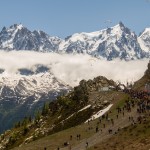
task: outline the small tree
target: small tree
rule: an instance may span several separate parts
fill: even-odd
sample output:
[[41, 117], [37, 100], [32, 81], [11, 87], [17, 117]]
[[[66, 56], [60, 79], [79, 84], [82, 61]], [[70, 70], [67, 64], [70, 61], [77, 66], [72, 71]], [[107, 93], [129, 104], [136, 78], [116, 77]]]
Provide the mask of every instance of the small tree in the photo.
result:
[[20, 121], [15, 124], [15, 128], [17, 128], [21, 126], [21, 122]]
[[23, 135], [26, 135], [28, 133], [29, 129], [27, 126], [24, 126], [23, 131]]
[[39, 122], [41, 115], [40, 111], [37, 111], [35, 114], [35, 121], [38, 122]]
[[29, 118], [27, 117], [25, 117], [22, 122], [22, 125], [25, 126], [29, 123]]
[[47, 103], [45, 103], [42, 110], [42, 114], [43, 116], [47, 114], [48, 114], [49, 108], [49, 104]]

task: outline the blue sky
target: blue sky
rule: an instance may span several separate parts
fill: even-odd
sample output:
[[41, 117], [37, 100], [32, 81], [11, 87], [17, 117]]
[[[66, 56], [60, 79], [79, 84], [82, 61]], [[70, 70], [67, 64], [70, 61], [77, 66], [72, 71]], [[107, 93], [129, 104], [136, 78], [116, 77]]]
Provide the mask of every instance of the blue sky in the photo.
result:
[[[1, 7], [0, 12], [0, 31], [3, 26], [9, 27], [11, 25], [15, 23], [21, 23], [25, 26], [32, 30], [37, 29], [42, 30], [46, 32], [51, 35], [55, 35], [63, 38], [74, 33], [79, 32], [90, 32], [99, 30], [107, 27], [108, 26], [112, 26], [116, 24], [121, 21], [128, 27], [134, 31], [138, 34], [143, 31], [145, 27], [150, 27], [150, 0], [0, 0]], [[111, 20], [113, 23], [105, 23], [106, 20]]]

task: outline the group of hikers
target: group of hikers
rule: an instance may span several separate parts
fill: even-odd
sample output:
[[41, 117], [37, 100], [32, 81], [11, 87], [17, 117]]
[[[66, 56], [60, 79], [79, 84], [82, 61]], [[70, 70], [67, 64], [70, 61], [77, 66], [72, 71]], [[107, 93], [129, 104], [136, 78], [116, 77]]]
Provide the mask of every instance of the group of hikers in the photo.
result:
[[[131, 94], [129, 95], [133, 98], [131, 99], [137, 99], [136, 103], [138, 108], [137, 109], [138, 114], [139, 113], [143, 113], [149, 110], [150, 110], [150, 93], [145, 91], [139, 91], [129, 90], [124, 91], [129, 94]], [[136, 104], [134, 103], [136, 102], [132, 100], [132, 105]]]
[[[108, 129], [108, 134], [112, 134], [112, 133], [116, 134], [121, 128], [119, 127], [117, 131], [113, 132], [113, 127], [115, 123], [114, 119], [118, 120], [117, 119], [121, 116], [122, 117], [124, 117], [127, 112], [128, 114], [128, 121], [132, 123], [133, 124], [137, 123], [135, 122], [141, 123], [142, 119], [141, 114], [147, 111], [148, 110], [150, 110], [150, 94], [146, 92], [142, 91], [136, 91], [129, 89], [125, 89], [124, 92], [130, 95], [123, 105], [122, 107], [117, 107], [116, 110], [116, 117], [110, 118], [112, 112], [110, 111], [101, 116], [98, 121], [95, 127], [92, 127], [90, 121], [88, 121], [88, 130], [90, 130], [94, 131], [91, 129], [95, 128], [95, 133], [102, 133], [102, 130], [105, 129], [107, 124], [109, 124], [110, 125]], [[133, 108], [137, 109], [137, 114], [138, 112], [139, 116], [137, 119], [132, 116], [129, 115]], [[76, 138], [71, 135], [70, 136], [70, 143], [73, 139], [79, 141], [81, 140], [81, 134], [77, 134], [76, 137]], [[67, 147], [71, 150], [71, 146], [69, 142], [64, 142], [64, 146], [69, 146]], [[89, 145], [89, 143], [86, 139], [85, 141], [85, 148], [87, 149]], [[61, 149], [58, 146], [57, 150]], [[101, 128], [100, 128], [99, 124], [100, 125], [101, 123]], [[46, 149], [47, 148], [43, 149], [46, 150]]]

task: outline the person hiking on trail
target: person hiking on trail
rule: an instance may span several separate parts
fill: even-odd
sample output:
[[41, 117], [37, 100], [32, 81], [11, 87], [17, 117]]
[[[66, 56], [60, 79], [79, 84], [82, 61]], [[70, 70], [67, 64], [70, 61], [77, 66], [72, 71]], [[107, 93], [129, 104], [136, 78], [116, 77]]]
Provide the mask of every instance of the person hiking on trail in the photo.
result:
[[107, 120], [109, 123], [110, 119], [110, 118], [108, 118]]
[[60, 150], [59, 146], [57, 149], [58, 150]]
[[98, 131], [98, 125], [96, 128], [96, 134]]
[[123, 112], [123, 118], [124, 116], [124, 110]]
[[118, 113], [116, 116], [118, 120]]
[[99, 118], [99, 122], [101, 123], [101, 118]]
[[114, 125], [114, 121], [115, 120], [111, 119], [112, 125]]
[[70, 140], [72, 140], [72, 135], [70, 135]]
[[112, 133], [112, 129], [110, 129], [108, 131], [110, 135]]
[[102, 129], [100, 129], [100, 130], [102, 134]]
[[44, 146], [44, 150], [47, 150], [46, 146], [45, 148]]
[[81, 139], [81, 135], [79, 133], [78, 138], [79, 136], [79, 141]]
[[86, 140], [86, 148], [88, 148], [88, 142]]
[[130, 122], [131, 118], [129, 115], [129, 120]]

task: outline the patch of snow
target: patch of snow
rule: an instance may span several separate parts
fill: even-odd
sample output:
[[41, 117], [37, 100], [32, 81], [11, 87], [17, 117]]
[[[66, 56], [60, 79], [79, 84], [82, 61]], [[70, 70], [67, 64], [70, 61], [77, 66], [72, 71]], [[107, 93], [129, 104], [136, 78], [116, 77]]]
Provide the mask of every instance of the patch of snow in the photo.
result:
[[100, 117], [106, 113], [113, 105], [114, 104], [110, 104], [110, 105], [103, 109], [98, 112], [92, 116], [91, 115], [91, 119], [90, 117], [87, 121], [84, 122], [87, 123], [89, 121], [94, 120]]
[[78, 111], [79, 112], [80, 112], [92, 106], [90, 104], [86, 106]]
[[73, 113], [73, 114], [69, 116], [69, 117], [64, 120], [63, 121], [67, 120], [73, 116], [74, 116], [75, 113]]
[[139, 43], [141, 48], [142, 48], [143, 51], [148, 52], [150, 51], [150, 48], [148, 47], [150, 44], [149, 45], [145, 43], [143, 38], [141, 36], [139, 37], [138, 38], [138, 43]]

